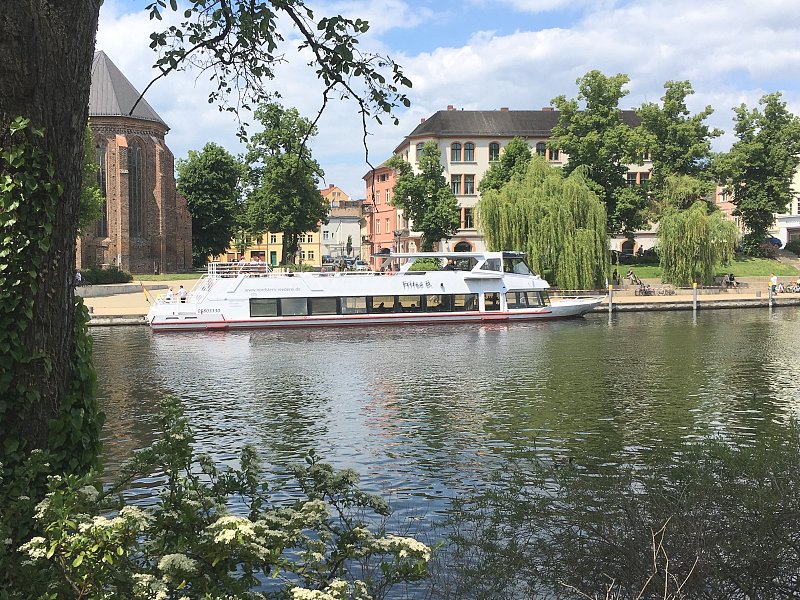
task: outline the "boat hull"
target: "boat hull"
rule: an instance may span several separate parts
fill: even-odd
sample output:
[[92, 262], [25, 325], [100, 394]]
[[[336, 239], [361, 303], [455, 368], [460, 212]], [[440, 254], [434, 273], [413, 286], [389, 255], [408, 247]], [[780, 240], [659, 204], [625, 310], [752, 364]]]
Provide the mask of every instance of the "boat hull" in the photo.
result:
[[478, 311], [438, 313], [432, 312], [375, 314], [252, 318], [242, 319], [226, 318], [222, 312], [211, 315], [197, 313], [188, 306], [172, 315], [151, 315], [148, 322], [154, 331], [180, 331], [246, 329], [261, 329], [375, 326], [416, 325], [470, 323], [500, 323], [575, 318], [584, 315], [600, 304], [602, 300], [598, 298], [581, 298], [572, 300], [556, 300], [550, 305], [529, 309], [484, 312]]

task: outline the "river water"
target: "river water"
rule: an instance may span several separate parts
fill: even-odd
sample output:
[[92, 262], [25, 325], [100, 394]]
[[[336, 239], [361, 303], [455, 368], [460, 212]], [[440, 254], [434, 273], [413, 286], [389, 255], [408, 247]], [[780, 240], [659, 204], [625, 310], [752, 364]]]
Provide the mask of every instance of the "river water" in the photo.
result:
[[511, 456], [542, 454], [609, 463], [645, 461], [653, 451], [672, 448], [691, 437], [718, 435], [740, 444], [778, 431], [800, 408], [800, 363], [797, 359], [800, 319], [794, 307], [770, 311], [766, 309], [683, 312], [624, 313], [610, 318], [599, 313], [574, 321], [503, 325], [267, 331], [154, 334], [145, 327], [92, 328], [101, 404], [106, 414], [104, 461], [112, 471], [135, 450], [156, 439], [159, 398], [169, 392], [182, 397], [200, 449], [221, 462], [232, 462], [244, 444], [255, 445], [266, 465], [297, 464], [310, 449], [338, 468], [353, 467], [360, 475], [364, 489], [386, 496], [400, 516], [427, 519], [443, 511], [452, 496], [486, 484]]

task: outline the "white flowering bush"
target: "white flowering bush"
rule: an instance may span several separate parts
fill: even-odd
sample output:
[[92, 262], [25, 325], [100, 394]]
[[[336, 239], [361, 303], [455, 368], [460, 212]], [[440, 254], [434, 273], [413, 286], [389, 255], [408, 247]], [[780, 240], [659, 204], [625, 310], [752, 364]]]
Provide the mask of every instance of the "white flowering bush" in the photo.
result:
[[[164, 402], [164, 439], [136, 455], [113, 485], [101, 485], [99, 475], [51, 477], [46, 497], [34, 507], [30, 536], [14, 549], [11, 538], [0, 539], [0, 551], [16, 557], [14, 572], [6, 575], [7, 591], [0, 591], [0, 598], [129, 598], [133, 599], [256, 598], [279, 597], [294, 600], [364, 600], [382, 597], [392, 585], [424, 579], [431, 550], [415, 540], [387, 534], [382, 528], [390, 509], [382, 499], [359, 490], [357, 476], [350, 470], [336, 471], [310, 454], [305, 465], [290, 469], [298, 485], [293, 494], [280, 493], [295, 500], [274, 501], [275, 491], [263, 481], [253, 449], [243, 449], [239, 469], [219, 469], [206, 458], [195, 457], [191, 446], [193, 439], [179, 402], [174, 398]], [[134, 507], [125, 502], [123, 492], [138, 477], [162, 474], [165, 481], [154, 507]], [[230, 512], [234, 498], [246, 511]]]

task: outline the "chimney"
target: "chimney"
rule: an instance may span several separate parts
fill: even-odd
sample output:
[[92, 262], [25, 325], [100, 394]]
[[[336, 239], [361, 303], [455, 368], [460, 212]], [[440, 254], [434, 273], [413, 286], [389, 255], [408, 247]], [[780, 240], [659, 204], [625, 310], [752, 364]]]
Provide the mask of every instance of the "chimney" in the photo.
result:
[[448, 111], [452, 111], [454, 110], [454, 106], [452, 105], [448, 105], [447, 108]]
[[500, 110], [502, 112], [508, 112], [509, 110], [509, 108], [507, 107], [501, 107]]
[[421, 117], [420, 122], [420, 124], [424, 123], [426, 119], [425, 117]]
[[544, 112], [553, 112], [555, 108], [547, 106], [549, 107], [543, 107], [542, 110]]

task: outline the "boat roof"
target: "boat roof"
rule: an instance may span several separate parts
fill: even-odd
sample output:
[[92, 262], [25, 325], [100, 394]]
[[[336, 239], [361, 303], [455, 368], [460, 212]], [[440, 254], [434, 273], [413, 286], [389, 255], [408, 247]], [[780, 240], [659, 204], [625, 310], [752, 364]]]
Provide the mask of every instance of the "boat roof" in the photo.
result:
[[448, 252], [424, 252], [404, 253], [394, 252], [373, 254], [374, 257], [395, 258], [473, 258], [477, 259], [486, 258], [524, 258], [525, 252], [513, 251], [491, 252], [492, 251], [476, 252], [466, 252], [450, 251]]

